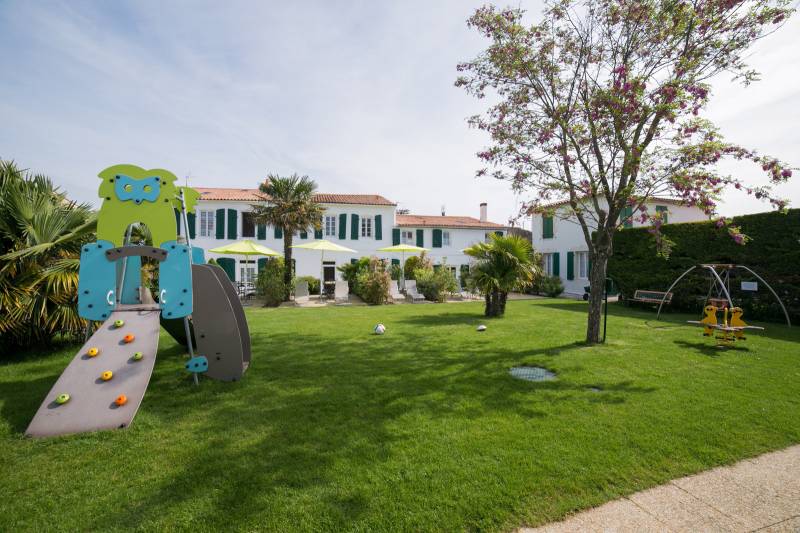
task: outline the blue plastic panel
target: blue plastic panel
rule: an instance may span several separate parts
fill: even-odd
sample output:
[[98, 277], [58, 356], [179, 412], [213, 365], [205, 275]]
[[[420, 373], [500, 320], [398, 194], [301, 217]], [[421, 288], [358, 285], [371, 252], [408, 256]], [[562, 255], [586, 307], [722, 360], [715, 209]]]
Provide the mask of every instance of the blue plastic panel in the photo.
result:
[[166, 260], [161, 262], [159, 268], [159, 300], [164, 318], [168, 319], [181, 318], [191, 314], [193, 305], [192, 290], [191, 259], [188, 246], [184, 244], [179, 244], [175, 241], [167, 241], [160, 247], [168, 251]]
[[204, 249], [200, 247], [194, 246], [192, 248], [192, 260], [193, 264], [205, 264]]
[[196, 356], [191, 359], [185, 364], [185, 368], [190, 372], [195, 373], [202, 373], [208, 371], [208, 359], [204, 356]]
[[121, 276], [123, 265], [127, 260], [125, 268], [125, 277], [121, 292], [121, 303], [126, 304], [135, 304], [139, 303], [139, 288], [141, 285], [141, 257], [137, 256], [131, 256], [117, 261], [118, 264], [117, 269], [119, 273], [118, 278]]
[[78, 305], [79, 315], [85, 319], [97, 321], [104, 321], [109, 317], [115, 306], [116, 263], [110, 261], [106, 258], [105, 251], [115, 247], [111, 241], [101, 240], [96, 242], [87, 244], [82, 247], [79, 272]]

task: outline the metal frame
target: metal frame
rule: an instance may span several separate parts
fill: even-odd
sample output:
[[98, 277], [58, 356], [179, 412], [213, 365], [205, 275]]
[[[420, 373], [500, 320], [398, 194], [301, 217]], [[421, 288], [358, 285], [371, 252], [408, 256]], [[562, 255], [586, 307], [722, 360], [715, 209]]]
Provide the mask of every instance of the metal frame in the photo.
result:
[[[765, 285], [778, 302], [786, 318], [787, 325], [791, 328], [791, 323], [789, 315], [783, 303], [778, 295], [768, 283], [759, 275], [747, 266], [734, 264], [701, 264], [692, 266], [678, 277], [666, 291], [659, 305], [657, 315], [657, 319], [659, 319], [661, 310], [667, 295], [685, 276], [698, 267], [704, 268], [710, 271], [719, 283], [726, 297], [731, 308], [734, 307], [729, 291], [716, 269], [719, 267], [725, 267], [728, 272], [736, 268], [740, 268], [745, 270], [754, 276]], [[729, 280], [729, 274], [727, 279]]]

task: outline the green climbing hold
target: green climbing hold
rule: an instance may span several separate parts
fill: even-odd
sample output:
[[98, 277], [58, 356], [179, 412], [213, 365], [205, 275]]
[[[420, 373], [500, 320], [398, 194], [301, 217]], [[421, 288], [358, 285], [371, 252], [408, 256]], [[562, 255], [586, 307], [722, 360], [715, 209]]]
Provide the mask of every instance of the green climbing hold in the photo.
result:
[[124, 326], [124, 320], [120, 319], [119, 319], [114, 322], [115, 327], [119, 328], [123, 326]]
[[60, 405], [67, 403], [70, 399], [70, 395], [65, 393], [60, 395], [56, 398], [55, 402]]
[[138, 361], [142, 359], [143, 357], [143, 353], [140, 351], [138, 351], [133, 354], [133, 360]]

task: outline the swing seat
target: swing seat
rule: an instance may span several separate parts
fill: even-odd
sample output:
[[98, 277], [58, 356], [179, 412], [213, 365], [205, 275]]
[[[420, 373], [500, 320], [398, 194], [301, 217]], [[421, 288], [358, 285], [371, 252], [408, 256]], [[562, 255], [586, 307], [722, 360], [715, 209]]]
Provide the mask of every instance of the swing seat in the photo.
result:
[[660, 304], [662, 301], [668, 305], [671, 301], [673, 293], [669, 292], [646, 290], [638, 290], [637, 288], [631, 301], [652, 304]]

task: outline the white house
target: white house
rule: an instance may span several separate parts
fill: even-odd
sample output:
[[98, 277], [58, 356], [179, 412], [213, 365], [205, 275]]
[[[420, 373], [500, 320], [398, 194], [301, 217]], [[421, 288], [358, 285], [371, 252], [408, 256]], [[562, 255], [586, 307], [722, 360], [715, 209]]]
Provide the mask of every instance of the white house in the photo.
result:
[[[317, 194], [315, 200], [326, 208], [321, 230], [295, 234], [294, 243], [299, 244], [315, 239], [326, 239], [357, 251], [356, 253], [329, 253], [325, 255], [324, 274], [326, 282], [340, 277], [336, 267], [361, 257], [375, 256], [399, 265], [401, 254], [381, 252], [377, 249], [401, 243], [409, 243], [427, 248], [435, 265], [445, 262], [459, 276], [469, 263], [469, 258], [461, 251], [472, 244], [485, 240], [488, 233], [505, 231], [505, 227], [486, 220], [486, 204], [481, 204], [481, 219], [465, 216], [430, 216], [398, 214], [395, 203], [377, 194]], [[228, 256], [207, 252], [213, 248], [248, 238], [283, 253], [283, 235], [279, 228], [255, 224], [251, 215], [252, 205], [261, 201], [257, 189], [193, 187], [201, 193], [195, 215], [189, 218], [190, 235], [193, 244], [206, 249], [206, 258], [215, 258], [234, 281], [254, 281], [262, 259]], [[320, 277], [320, 252], [300, 249], [293, 249], [296, 275]]]
[[[545, 206], [554, 209], [554, 216], [532, 215], [532, 245], [536, 251], [542, 253], [544, 270], [549, 275], [556, 275], [561, 278], [567, 295], [579, 296], [584, 294], [584, 287], [588, 286], [589, 268], [590, 268], [588, 250], [580, 224], [567, 206], [567, 202], [563, 201]], [[700, 208], [681, 205], [679, 201], [667, 198], [655, 198], [647, 203], [647, 212], [661, 212], [664, 223], [694, 222], [708, 219]], [[623, 227], [638, 227], [650, 224], [641, 222], [636, 215], [632, 213], [632, 208], [627, 208], [622, 217], [624, 221]], [[603, 199], [600, 207], [607, 205]]]

